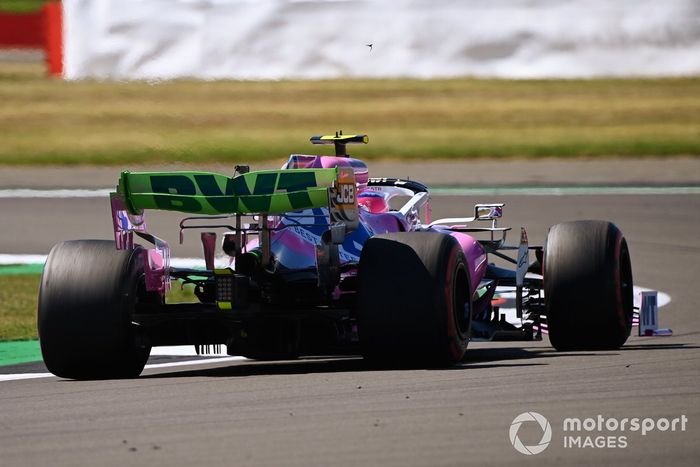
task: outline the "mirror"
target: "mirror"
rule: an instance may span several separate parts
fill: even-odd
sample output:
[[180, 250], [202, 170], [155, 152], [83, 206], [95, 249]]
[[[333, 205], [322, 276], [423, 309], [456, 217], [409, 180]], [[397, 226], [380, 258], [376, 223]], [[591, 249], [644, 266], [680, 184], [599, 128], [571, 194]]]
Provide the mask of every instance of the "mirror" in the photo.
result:
[[480, 205], [475, 205], [475, 216], [477, 220], [488, 220], [500, 218], [502, 217], [502, 210], [503, 204], [484, 204]]

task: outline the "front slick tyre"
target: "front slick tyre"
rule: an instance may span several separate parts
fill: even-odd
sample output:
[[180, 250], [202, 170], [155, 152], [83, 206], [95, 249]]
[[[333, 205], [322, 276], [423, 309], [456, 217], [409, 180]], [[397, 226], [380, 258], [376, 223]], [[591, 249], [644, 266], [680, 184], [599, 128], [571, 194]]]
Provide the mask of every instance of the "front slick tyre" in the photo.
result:
[[38, 312], [38, 332], [43, 359], [49, 371], [58, 376], [73, 379], [107, 379], [137, 377], [143, 369], [150, 352], [150, 347], [137, 344], [131, 320], [135, 305], [143, 293], [142, 279], [143, 271], [142, 249], [128, 250], [116, 250], [113, 241], [91, 240], [80, 240], [60, 243], [53, 247], [47, 260], [40, 283]]
[[558, 350], [608, 350], [620, 348], [630, 335], [633, 315], [633, 286], [630, 256], [626, 241], [621, 232], [613, 223], [603, 221], [587, 220], [570, 222], [554, 225], [549, 231], [545, 246], [544, 279], [546, 309], [549, 337], [552, 346]]
[[360, 342], [363, 355], [367, 360], [382, 366], [415, 367], [451, 365], [460, 362], [465, 353], [469, 339], [471, 322], [471, 299], [469, 274], [464, 254], [457, 240], [448, 235], [431, 232], [413, 232], [383, 234], [370, 238], [363, 247], [358, 273], [359, 279], [358, 318]]

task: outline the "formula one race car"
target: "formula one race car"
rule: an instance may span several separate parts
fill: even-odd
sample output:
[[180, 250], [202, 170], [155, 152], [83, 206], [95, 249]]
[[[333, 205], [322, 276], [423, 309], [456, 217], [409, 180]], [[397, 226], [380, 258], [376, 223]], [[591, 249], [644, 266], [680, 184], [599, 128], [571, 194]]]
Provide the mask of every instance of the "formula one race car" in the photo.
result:
[[[367, 143], [367, 136], [338, 134], [311, 138], [311, 143], [335, 145], [335, 156], [292, 155], [282, 169], [250, 172], [247, 166], [237, 166], [233, 177], [205, 172], [142, 173], [123, 172], [111, 201], [115, 241], [79, 240], [54, 245], [45, 266], [39, 293], [38, 327], [43, 358], [49, 370], [59, 376], [78, 379], [135, 377], [142, 371], [152, 346], [191, 344], [197, 347], [226, 345], [227, 353], [257, 359], [290, 359], [306, 355], [359, 354], [380, 365], [415, 366], [451, 365], [463, 359], [469, 340], [535, 340], [545, 332], [557, 350], [614, 349], [623, 345], [631, 331], [633, 312], [632, 272], [628, 247], [620, 230], [609, 221], [569, 221], [550, 228], [544, 247], [528, 245], [526, 231], [521, 228], [519, 245], [506, 245], [506, 228], [498, 226], [504, 204], [477, 204], [471, 217], [429, 220], [429, 188], [415, 181], [390, 178], [369, 178], [367, 165], [346, 155], [346, 144]], [[180, 222], [180, 236], [188, 229], [200, 229], [206, 269], [172, 268], [169, 245], [147, 230], [143, 212], [151, 208], [194, 214]], [[195, 285], [196, 303], [167, 303], [165, 296], [173, 280]], [[497, 287], [510, 289], [515, 301], [515, 322], [504, 318], [494, 297]], [[228, 267], [215, 267], [217, 236], [212, 229], [224, 229], [221, 249], [228, 259]], [[513, 268], [495, 265], [495, 259]], [[150, 246], [135, 244], [136, 237]]]

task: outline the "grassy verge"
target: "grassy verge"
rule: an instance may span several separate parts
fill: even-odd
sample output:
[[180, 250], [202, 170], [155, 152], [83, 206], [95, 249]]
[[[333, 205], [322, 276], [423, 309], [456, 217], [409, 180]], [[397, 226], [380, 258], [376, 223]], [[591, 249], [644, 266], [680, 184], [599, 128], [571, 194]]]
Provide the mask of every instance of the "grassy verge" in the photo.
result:
[[214, 82], [178, 81], [158, 83], [137, 82], [123, 83], [87, 81], [74, 82], [46, 79], [39, 68], [0, 65], [0, 132], [4, 138], [0, 150], [0, 164], [102, 164], [119, 165], [139, 162], [188, 161], [254, 162], [259, 160], [284, 159], [291, 152], [315, 153], [328, 152], [307, 144], [308, 136], [340, 129], [370, 134], [370, 146], [352, 151], [361, 157], [428, 158], [509, 157], [648, 156], [700, 155], [700, 78], [518, 81], [464, 79], [442, 80], [359, 80], [251, 82], [222, 81]]
[[[37, 297], [40, 275], [31, 273], [17, 275], [3, 274], [0, 278], [0, 341], [20, 340], [37, 338], [36, 323]], [[165, 299], [170, 303], [196, 301], [191, 284], [181, 288], [179, 283], [175, 283]]]
[[28, 274], [26, 275], [3, 275], [0, 279], [0, 341], [26, 339], [37, 339], [36, 324], [37, 294], [40, 276], [36, 274]]
[[47, 0], [0, 0], [0, 13], [24, 13], [33, 12], [41, 8]]

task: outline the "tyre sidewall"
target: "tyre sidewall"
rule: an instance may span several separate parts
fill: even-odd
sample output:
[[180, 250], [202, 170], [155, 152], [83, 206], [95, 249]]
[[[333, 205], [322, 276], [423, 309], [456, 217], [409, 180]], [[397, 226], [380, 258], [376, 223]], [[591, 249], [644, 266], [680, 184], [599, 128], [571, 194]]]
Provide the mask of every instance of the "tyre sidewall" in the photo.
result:
[[114, 243], [106, 241], [73, 241], [56, 245], [51, 251], [41, 278], [37, 319], [40, 344], [45, 363], [51, 372], [59, 376], [78, 379], [134, 377], [138, 375], [144, 366], [150, 352], [149, 346], [136, 346], [136, 337], [131, 324], [131, 317], [137, 301], [143, 273], [142, 248], [128, 251], [115, 250]]
[[[358, 304], [358, 315], [361, 347], [364, 357], [383, 365], [434, 366], [456, 363], [461, 360], [468, 344], [470, 319], [462, 331], [457, 324], [454, 296], [457, 282], [460, 278], [466, 278], [461, 290], [470, 291], [469, 276], [466, 260], [458, 242], [451, 236], [434, 232], [381, 234], [368, 240], [364, 246], [359, 268], [360, 282]], [[467, 292], [466, 296], [471, 314], [471, 294]]]
[[[629, 267], [629, 252], [621, 231], [612, 223], [601, 221], [576, 221], [553, 226], [549, 231], [545, 247], [544, 278], [548, 328], [550, 341], [557, 350], [586, 350], [619, 348], [626, 340], [630, 333], [632, 324], [631, 283], [627, 285], [631, 290], [623, 289], [623, 267]], [[626, 273], [630, 282], [632, 278], [630, 268]]]

